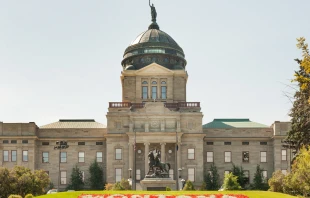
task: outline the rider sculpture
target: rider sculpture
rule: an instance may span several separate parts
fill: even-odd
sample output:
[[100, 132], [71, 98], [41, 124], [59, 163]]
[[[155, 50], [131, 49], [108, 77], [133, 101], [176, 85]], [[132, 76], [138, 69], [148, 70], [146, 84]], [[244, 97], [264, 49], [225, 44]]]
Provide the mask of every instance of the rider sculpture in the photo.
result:
[[165, 177], [169, 177], [170, 164], [168, 163], [162, 163], [160, 160], [161, 155], [159, 150], [155, 149], [154, 151], [150, 151], [148, 155], [149, 163], [149, 171], [146, 177], [161, 177], [161, 178]]

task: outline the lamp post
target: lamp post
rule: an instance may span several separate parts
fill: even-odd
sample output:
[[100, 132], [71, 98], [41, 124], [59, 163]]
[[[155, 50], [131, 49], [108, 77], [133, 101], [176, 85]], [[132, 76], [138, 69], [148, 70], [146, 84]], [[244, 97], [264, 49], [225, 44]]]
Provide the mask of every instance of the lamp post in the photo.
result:
[[179, 168], [178, 170], [179, 174], [179, 178], [181, 178], [181, 174], [182, 168]]
[[59, 167], [58, 172], [59, 170], [58, 177], [58, 193], [60, 190], [60, 177], [61, 179], [60, 173], [61, 175], [60, 171], [61, 155], [61, 150], [63, 149], [67, 149], [69, 146], [66, 141], [56, 141], [56, 146], [54, 146], [54, 150], [59, 150]]
[[129, 178], [131, 178], [131, 174], [132, 168], [127, 169], [129, 170]]

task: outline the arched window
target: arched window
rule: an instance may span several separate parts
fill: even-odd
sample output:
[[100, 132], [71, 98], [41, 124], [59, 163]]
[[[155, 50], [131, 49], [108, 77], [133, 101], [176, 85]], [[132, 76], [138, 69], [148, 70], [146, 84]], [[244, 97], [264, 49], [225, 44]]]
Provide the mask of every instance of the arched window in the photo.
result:
[[155, 81], [153, 81], [152, 84], [157, 84], [157, 82]]
[[147, 81], [143, 81], [142, 84], [148, 84]]
[[166, 81], [162, 81], [161, 84], [166, 84]]

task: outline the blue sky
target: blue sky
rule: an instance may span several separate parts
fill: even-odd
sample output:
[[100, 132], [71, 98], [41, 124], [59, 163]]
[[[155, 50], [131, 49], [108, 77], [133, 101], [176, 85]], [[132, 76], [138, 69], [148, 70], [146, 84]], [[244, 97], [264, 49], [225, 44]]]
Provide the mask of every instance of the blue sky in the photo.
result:
[[[10, 0], [0, 0], [0, 122], [36, 122], [39, 126], [63, 119], [80, 119], [87, 118], [106, 123], [106, 114], [109, 101], [121, 101], [120, 73], [122, 68], [120, 64], [124, 50], [135, 37], [146, 30], [151, 21], [150, 10], [147, 0], [90, 0], [55, 0], [51, 1], [31, 0], [24, 1]], [[289, 121], [288, 113], [292, 105], [284, 93], [294, 94], [294, 90], [289, 87], [294, 71], [299, 68], [293, 59], [302, 56], [296, 45], [296, 38], [302, 36], [310, 41], [309, 10], [310, 0], [262, 0], [258, 1], [234, 0], [197, 0], [193, 1], [179, 0], [152, 0], [156, 7], [158, 15], [157, 21], [161, 29], [174, 38], [185, 52], [189, 77], [187, 88], [187, 101], [201, 102], [204, 115], [203, 123], [209, 122], [216, 118], [249, 118], [254, 121], [270, 125], [276, 120]]]

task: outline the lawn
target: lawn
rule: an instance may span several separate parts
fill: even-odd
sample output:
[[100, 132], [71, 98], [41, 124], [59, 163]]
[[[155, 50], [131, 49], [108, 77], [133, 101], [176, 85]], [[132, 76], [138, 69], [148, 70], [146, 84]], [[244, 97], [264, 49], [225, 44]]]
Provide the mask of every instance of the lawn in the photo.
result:
[[156, 194], [173, 195], [204, 195], [209, 194], [207, 195], [216, 194], [241, 194], [246, 195], [250, 198], [297, 198], [294, 196], [286, 195], [286, 194], [270, 192], [266, 191], [221, 191], [223, 192], [215, 191], [79, 191], [75, 192], [64, 192], [53, 194], [39, 196], [36, 198], [77, 198], [79, 195], [84, 194], [110, 194], [108, 195], [115, 194], [137, 194], [135, 195], [142, 194], [140, 195], [147, 194], [153, 194], [158, 195]]

